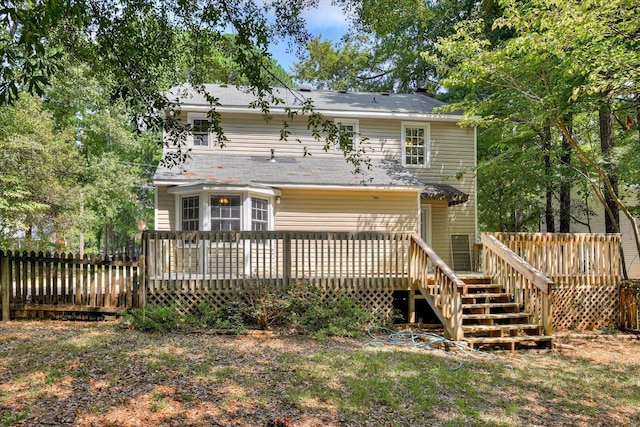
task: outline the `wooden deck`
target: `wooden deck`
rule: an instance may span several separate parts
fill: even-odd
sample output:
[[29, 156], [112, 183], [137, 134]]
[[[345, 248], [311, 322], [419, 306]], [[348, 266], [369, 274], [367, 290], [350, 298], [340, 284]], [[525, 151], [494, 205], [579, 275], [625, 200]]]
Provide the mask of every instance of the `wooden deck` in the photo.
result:
[[[394, 310], [394, 298], [401, 292], [408, 307], [408, 321], [414, 322], [418, 301], [425, 300], [443, 324], [448, 335], [457, 340], [482, 333], [493, 340], [529, 335], [533, 330], [549, 337], [553, 327], [583, 329], [618, 323], [619, 317], [617, 281], [619, 277], [616, 237], [596, 235], [563, 236], [513, 235], [483, 236], [482, 271], [458, 273], [449, 268], [436, 253], [415, 235], [382, 233], [232, 232], [147, 232], [143, 236], [143, 251], [139, 262], [111, 261], [94, 258], [28, 253], [0, 253], [0, 280], [3, 320], [20, 310], [49, 310], [108, 313], [149, 305], [176, 305], [187, 314], [205, 301], [214, 307], [227, 305], [231, 294], [242, 290], [249, 281], [259, 280], [284, 285], [300, 280], [312, 281], [328, 299], [346, 295], [356, 299], [382, 321]], [[520, 317], [505, 321], [517, 313]]]

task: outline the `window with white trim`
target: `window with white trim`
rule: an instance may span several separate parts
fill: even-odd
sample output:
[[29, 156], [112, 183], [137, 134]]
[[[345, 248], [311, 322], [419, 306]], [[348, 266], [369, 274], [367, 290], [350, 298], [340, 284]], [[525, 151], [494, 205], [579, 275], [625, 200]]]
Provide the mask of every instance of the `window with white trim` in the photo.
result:
[[341, 151], [342, 146], [346, 146], [350, 150], [358, 150], [359, 121], [352, 119], [342, 119], [338, 118], [334, 122], [342, 128], [344, 141], [341, 141], [341, 145], [335, 148]]
[[269, 201], [264, 199], [254, 197], [251, 200], [251, 227], [252, 231], [267, 231], [269, 223]]
[[193, 145], [197, 147], [209, 147], [209, 121], [205, 119], [193, 119], [192, 121], [193, 141]]
[[208, 191], [202, 190], [196, 194], [193, 190], [186, 194], [176, 197], [176, 208], [177, 216], [175, 225], [179, 230], [188, 231], [241, 231], [245, 230], [262, 231], [269, 231], [274, 223], [274, 210], [273, 205], [275, 196], [251, 191], [227, 191], [222, 189]]
[[402, 122], [402, 162], [404, 166], [430, 167], [430, 129], [428, 123], [420, 123]]
[[211, 217], [211, 221], [210, 223], [212, 231], [237, 231], [241, 230], [242, 218], [242, 197], [239, 195], [211, 195], [210, 201]]
[[200, 203], [199, 196], [186, 196], [181, 198], [181, 207], [182, 229], [184, 231], [199, 231], [200, 217], [199, 213], [200, 211]]

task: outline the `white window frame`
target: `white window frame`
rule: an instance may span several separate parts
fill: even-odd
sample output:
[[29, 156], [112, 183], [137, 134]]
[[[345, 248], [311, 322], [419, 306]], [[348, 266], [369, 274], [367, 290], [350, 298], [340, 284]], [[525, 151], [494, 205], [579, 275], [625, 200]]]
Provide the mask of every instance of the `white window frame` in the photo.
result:
[[[251, 206], [249, 211], [250, 231], [266, 231], [270, 229], [271, 209], [271, 203], [269, 199], [264, 197], [252, 196], [250, 199], [250, 204]], [[266, 215], [266, 220], [256, 220], [253, 218], [254, 208], [254, 202], [257, 201], [266, 202], [266, 209], [263, 210]], [[265, 230], [254, 230], [254, 224], [265, 224]], [[263, 211], [262, 209], [259, 210]]]
[[[430, 127], [430, 123], [426, 122], [407, 122], [403, 121], [401, 124], [401, 162], [403, 166], [408, 167], [431, 168], [431, 146]], [[415, 128], [424, 130], [424, 145], [423, 164], [407, 164], [406, 161], [407, 148], [406, 141], [406, 132], [407, 128]]]
[[[189, 231], [199, 231], [203, 229], [201, 228], [202, 222], [202, 215], [203, 217], [202, 208], [202, 197], [198, 194], [189, 194], [187, 195], [183, 195], [179, 197], [178, 204], [178, 210], [180, 218], [179, 219], [179, 226], [182, 231], [183, 229], [184, 208], [183, 203], [184, 199], [198, 197], [198, 203], [197, 207], [198, 207], [197, 230], [186, 230]], [[193, 222], [193, 219], [188, 220]]]
[[[212, 211], [213, 207], [212, 200], [217, 197], [220, 198], [239, 198], [239, 218], [227, 218], [228, 219], [237, 220], [239, 223], [239, 230], [212, 230], [215, 231], [243, 231], [243, 218], [245, 215], [244, 208], [245, 210], [245, 198], [243, 194], [231, 193], [216, 192], [214, 193], [209, 193], [208, 195], [209, 209], [207, 214], [209, 221], [209, 228], [211, 231], [213, 222]], [[225, 218], [220, 218], [218, 219], [225, 220]]]
[[267, 207], [268, 216], [267, 221], [267, 231], [273, 230], [275, 222], [274, 215], [275, 196], [249, 190], [240, 191], [231, 189], [228, 191], [224, 188], [213, 190], [203, 190], [196, 192], [191, 191], [181, 194], [177, 194], [175, 199], [176, 219], [175, 224], [177, 230], [182, 231], [182, 219], [183, 215], [182, 206], [182, 198], [187, 197], [199, 196], [199, 231], [211, 231], [211, 197], [216, 196], [239, 196], [241, 201], [241, 219], [240, 217], [241, 229], [238, 231], [252, 231], [252, 199], [255, 198], [266, 200], [268, 204]]
[[[335, 118], [334, 121], [336, 125], [349, 126], [353, 126], [353, 132], [352, 143], [353, 151], [357, 151], [359, 148], [359, 120], [355, 119], [339, 118]], [[339, 144], [334, 147], [337, 152], [342, 152], [341, 148]]]
[[193, 149], [204, 150], [213, 148], [213, 136], [210, 130], [207, 134], [207, 145], [195, 145], [195, 136], [193, 132], [194, 120], [203, 120], [210, 121], [206, 114], [202, 113], [187, 113], [187, 120], [188, 124], [192, 127], [192, 132], [188, 135], [187, 140], [187, 145]]

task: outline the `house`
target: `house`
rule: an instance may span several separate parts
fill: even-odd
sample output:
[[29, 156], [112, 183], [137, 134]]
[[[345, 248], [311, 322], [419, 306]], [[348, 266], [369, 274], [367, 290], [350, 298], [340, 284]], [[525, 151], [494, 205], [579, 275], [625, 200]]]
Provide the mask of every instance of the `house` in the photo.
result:
[[[210, 107], [204, 96], [185, 86], [172, 91], [173, 100], [180, 103], [180, 120], [191, 125], [192, 133], [185, 142], [191, 154], [182, 168], [159, 167], [155, 175], [155, 230], [237, 230], [372, 231], [392, 233], [417, 233], [450, 265], [459, 270], [471, 270], [470, 251], [477, 238], [476, 191], [476, 132], [474, 128], [459, 126], [460, 115], [435, 112], [443, 103], [423, 93], [403, 94], [274, 89], [274, 94], [285, 102], [270, 107], [271, 120], [266, 120], [259, 108], [251, 108], [254, 96], [242, 88], [222, 85], [206, 85], [206, 92], [220, 101], [217, 108], [227, 140], [222, 147], [216, 143], [216, 135], [208, 130], [207, 112]], [[315, 109], [353, 134], [353, 148], [364, 152], [371, 165], [357, 173], [339, 149], [324, 150], [324, 140], [317, 141], [308, 128], [306, 116], [288, 118], [286, 108], [299, 109], [304, 98], [311, 98]], [[290, 133], [286, 141], [280, 139], [285, 120]]]

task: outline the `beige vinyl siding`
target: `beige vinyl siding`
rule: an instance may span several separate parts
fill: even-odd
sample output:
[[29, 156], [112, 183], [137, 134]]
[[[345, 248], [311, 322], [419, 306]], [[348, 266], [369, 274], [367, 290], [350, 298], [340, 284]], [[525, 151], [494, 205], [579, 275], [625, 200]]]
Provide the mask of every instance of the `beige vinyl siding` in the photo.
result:
[[[447, 264], [451, 266], [450, 234], [461, 234], [460, 228], [455, 223], [449, 219], [449, 209], [446, 201], [423, 201], [422, 204], [431, 206], [431, 247], [443, 260]], [[471, 241], [473, 242], [473, 235], [471, 235]]]
[[276, 206], [275, 213], [275, 230], [326, 231], [352, 231], [405, 232], [413, 233], [418, 231], [418, 212], [417, 193], [409, 191], [336, 190], [286, 189], [282, 189], [281, 204]]
[[167, 186], [156, 186], [156, 196], [157, 200], [156, 213], [156, 219], [155, 230], [167, 231], [175, 229], [175, 200], [174, 195], [167, 193]]
[[[469, 195], [470, 199], [466, 203], [448, 208], [434, 210], [432, 216], [447, 227], [433, 227], [432, 235], [441, 242], [448, 242], [450, 234], [469, 234], [472, 242], [476, 240], [475, 134], [473, 128], [463, 128], [452, 122], [423, 121], [430, 125], [431, 153], [431, 168], [409, 167], [410, 171], [424, 182], [450, 184]], [[307, 127], [306, 117], [297, 118], [290, 123], [288, 141], [280, 141], [280, 132], [284, 120], [282, 116], [275, 116], [267, 123], [260, 114], [224, 113], [221, 124], [229, 140], [224, 148], [216, 147], [194, 149], [194, 153], [210, 152], [220, 155], [270, 156], [271, 149], [275, 149], [276, 157], [303, 157], [305, 147], [314, 157], [343, 157], [342, 153], [332, 149], [325, 153], [323, 141], [315, 141]], [[353, 207], [347, 212], [336, 211], [335, 215], [328, 212], [334, 205], [333, 201], [327, 204], [321, 193], [318, 198], [310, 201], [310, 208], [322, 208], [315, 218], [301, 219], [285, 210], [291, 208], [284, 205], [275, 208], [285, 216], [276, 215], [276, 226], [294, 229], [298, 225], [302, 231], [307, 222], [322, 230], [365, 229], [373, 219], [355, 215], [357, 208]], [[358, 120], [362, 140], [361, 145], [370, 159], [393, 159], [401, 162], [401, 136], [403, 119], [364, 119]], [[326, 117], [331, 120], [350, 117], [346, 114]], [[397, 218], [404, 222], [404, 213], [398, 212]], [[449, 254], [448, 244], [439, 246]], [[380, 227], [398, 228], [391, 225], [381, 225]], [[338, 220], [343, 215], [349, 221]], [[461, 180], [456, 179], [457, 173], [461, 173]], [[391, 213], [385, 213], [385, 218], [390, 218]], [[393, 210], [394, 206], [392, 202], [389, 206]], [[335, 207], [340, 209], [339, 201]], [[303, 208], [294, 207], [302, 212]]]

